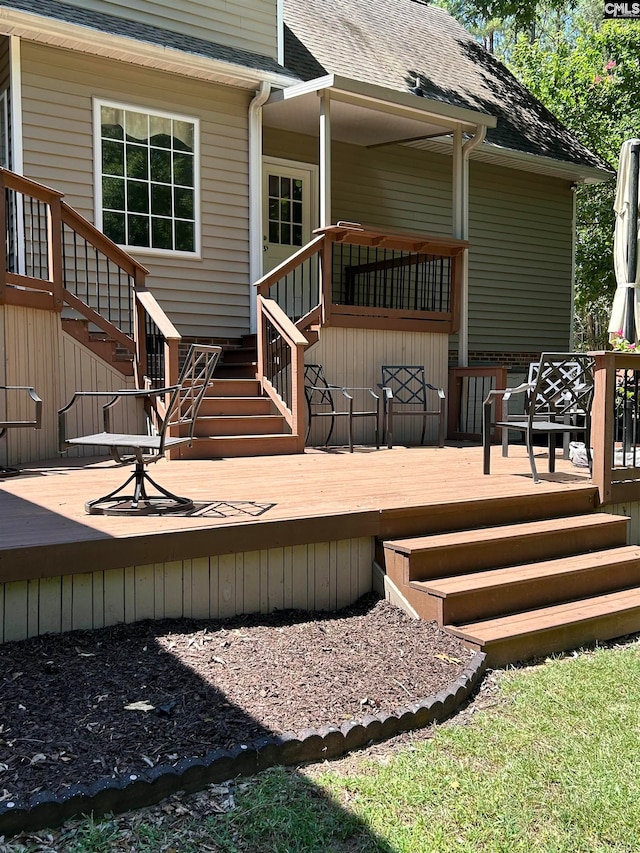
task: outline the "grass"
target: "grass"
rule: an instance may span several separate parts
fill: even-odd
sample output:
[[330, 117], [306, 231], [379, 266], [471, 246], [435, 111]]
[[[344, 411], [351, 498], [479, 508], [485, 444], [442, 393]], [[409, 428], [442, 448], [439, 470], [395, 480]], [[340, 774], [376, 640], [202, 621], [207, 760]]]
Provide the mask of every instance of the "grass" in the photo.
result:
[[[500, 673], [494, 706], [438, 728], [431, 740], [419, 740], [400, 750], [388, 749], [377, 760], [364, 753], [345, 762], [317, 766], [305, 772], [275, 768], [236, 788], [235, 809], [198, 820], [186, 814], [179, 823], [173, 816], [172, 830], [155, 820], [152, 826], [143, 819], [127, 837], [116, 838], [120, 819], [75, 824], [72, 844], [48, 848], [76, 853], [98, 853], [102, 850], [215, 851], [222, 853], [350, 853], [447, 853], [453, 851], [476, 853], [544, 853], [637, 853], [640, 841], [640, 646], [635, 643], [546, 662], [539, 666]], [[43, 850], [22, 839], [0, 847], [0, 851]]]

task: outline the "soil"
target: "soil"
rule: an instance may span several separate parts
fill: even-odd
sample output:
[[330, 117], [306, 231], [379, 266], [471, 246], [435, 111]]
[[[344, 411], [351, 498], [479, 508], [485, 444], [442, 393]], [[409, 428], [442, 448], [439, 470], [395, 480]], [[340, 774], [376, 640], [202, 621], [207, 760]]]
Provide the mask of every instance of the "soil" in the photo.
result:
[[434, 623], [414, 620], [377, 596], [367, 596], [351, 607], [333, 614], [290, 611], [218, 621], [171, 620], [118, 625], [103, 629], [44, 636], [0, 646], [0, 800], [24, 799], [41, 790], [56, 792], [72, 783], [89, 783], [105, 777], [125, 777], [154, 766], [253, 741], [267, 735], [337, 724], [369, 714], [390, 713], [447, 687], [467, 665], [472, 653]]

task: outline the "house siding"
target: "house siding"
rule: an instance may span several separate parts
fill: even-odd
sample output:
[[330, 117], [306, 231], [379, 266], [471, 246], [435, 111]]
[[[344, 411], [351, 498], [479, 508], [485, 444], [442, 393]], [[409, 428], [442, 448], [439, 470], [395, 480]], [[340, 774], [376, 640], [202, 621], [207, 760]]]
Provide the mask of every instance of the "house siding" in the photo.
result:
[[[497, 353], [568, 349], [570, 333], [572, 253], [572, 193], [569, 182], [474, 162], [470, 163], [469, 348], [477, 361], [494, 360]], [[343, 219], [375, 227], [386, 227], [452, 236], [452, 159], [429, 152], [394, 146], [371, 150], [336, 143], [332, 149], [332, 221]], [[317, 163], [318, 139], [265, 129], [265, 154], [303, 161]]]
[[23, 55], [24, 175], [65, 192], [65, 200], [93, 223], [94, 219], [94, 198], [92, 97], [197, 117], [200, 121], [200, 160], [202, 257], [190, 258], [140, 254], [137, 259], [151, 271], [147, 283], [180, 332], [188, 337], [235, 338], [249, 330], [248, 216], [248, 145], [247, 112], [250, 95], [243, 91], [140, 68], [134, 75], [126, 64], [87, 57], [62, 50], [24, 43]]
[[89, 11], [109, 14], [131, 21], [153, 26], [235, 48], [239, 48], [275, 58], [277, 54], [276, 0], [201, 0], [188, 0], [177, 5], [169, 0], [132, 0], [128, 2], [121, 0], [66, 0], [69, 4]]

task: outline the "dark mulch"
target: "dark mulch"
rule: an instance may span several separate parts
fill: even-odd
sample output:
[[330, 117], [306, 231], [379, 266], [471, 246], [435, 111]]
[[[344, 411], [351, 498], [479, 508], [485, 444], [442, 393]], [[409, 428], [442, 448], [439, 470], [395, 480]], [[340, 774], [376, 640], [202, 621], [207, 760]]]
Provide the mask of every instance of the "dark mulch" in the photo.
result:
[[36, 638], [0, 646], [0, 800], [26, 797], [42, 789], [56, 792], [68, 784], [90, 782], [108, 776], [125, 777], [154, 766], [249, 742], [266, 735], [342, 723], [371, 713], [390, 712], [447, 687], [467, 665], [471, 653], [432, 623], [412, 620], [400, 610], [372, 595], [336, 614], [283, 611], [269, 615], [245, 616], [219, 622], [180, 620], [140, 623]]

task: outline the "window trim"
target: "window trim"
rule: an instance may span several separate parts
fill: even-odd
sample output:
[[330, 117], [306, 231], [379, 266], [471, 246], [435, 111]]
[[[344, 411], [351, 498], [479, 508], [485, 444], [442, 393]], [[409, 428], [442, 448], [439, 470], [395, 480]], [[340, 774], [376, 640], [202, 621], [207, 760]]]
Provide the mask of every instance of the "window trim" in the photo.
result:
[[103, 231], [102, 163], [101, 108], [106, 107], [144, 113], [148, 115], [188, 122], [194, 126], [194, 251], [155, 248], [148, 246], [135, 246], [124, 244], [119, 244], [124, 250], [133, 255], [179, 258], [195, 260], [201, 259], [201, 230], [202, 226], [200, 180], [200, 118], [137, 104], [114, 101], [93, 96], [93, 133], [94, 181], [94, 221], [97, 228]]

